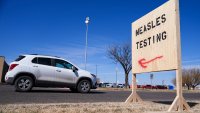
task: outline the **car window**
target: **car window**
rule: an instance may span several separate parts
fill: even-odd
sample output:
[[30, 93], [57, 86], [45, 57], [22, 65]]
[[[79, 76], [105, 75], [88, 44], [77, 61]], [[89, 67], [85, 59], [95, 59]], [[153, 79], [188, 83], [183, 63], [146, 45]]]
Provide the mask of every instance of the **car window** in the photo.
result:
[[25, 58], [25, 56], [20, 56], [14, 61], [19, 61]]
[[37, 58], [37, 57], [33, 59], [32, 62], [33, 63], [38, 63]]
[[63, 68], [68, 69], [72, 69], [72, 67], [73, 65], [63, 60], [57, 59], [55, 59], [55, 67]]
[[44, 58], [38, 57], [37, 61], [38, 59], [37, 63], [39, 64], [51, 66], [51, 59], [49, 58]]
[[64, 65], [60, 63], [56, 63], [56, 66], [54, 67], [65, 68], [65, 66]]

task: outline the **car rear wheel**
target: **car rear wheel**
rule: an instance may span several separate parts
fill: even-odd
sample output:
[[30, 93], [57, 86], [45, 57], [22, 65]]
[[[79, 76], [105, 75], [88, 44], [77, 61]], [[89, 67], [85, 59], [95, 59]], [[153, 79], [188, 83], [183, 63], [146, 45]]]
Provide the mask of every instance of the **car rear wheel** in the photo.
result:
[[78, 84], [78, 88], [77, 86], [78, 92], [83, 93], [88, 93], [90, 91], [91, 87], [90, 81], [86, 80], [81, 80]]
[[15, 90], [18, 91], [23, 92], [30, 91], [32, 89], [33, 85], [33, 79], [31, 77], [27, 76], [22, 76], [18, 78], [17, 79], [15, 82]]

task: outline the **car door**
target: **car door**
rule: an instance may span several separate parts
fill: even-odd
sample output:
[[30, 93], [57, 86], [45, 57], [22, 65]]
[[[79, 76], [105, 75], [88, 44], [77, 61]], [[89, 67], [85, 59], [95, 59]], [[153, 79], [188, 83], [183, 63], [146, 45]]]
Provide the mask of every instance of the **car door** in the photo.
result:
[[55, 73], [55, 81], [59, 83], [62, 83], [67, 85], [68, 84], [75, 84], [75, 80], [76, 80], [78, 76], [77, 76], [76, 72], [73, 71], [72, 68], [73, 65], [69, 63], [66, 61], [59, 59], [54, 59]]
[[55, 67], [53, 67], [52, 62], [50, 58], [38, 57], [37, 57], [32, 60], [34, 73], [36, 74], [37, 81], [41, 83], [45, 83], [50, 82], [48, 83], [52, 82], [52, 84], [55, 78], [55, 74], [54, 73]]

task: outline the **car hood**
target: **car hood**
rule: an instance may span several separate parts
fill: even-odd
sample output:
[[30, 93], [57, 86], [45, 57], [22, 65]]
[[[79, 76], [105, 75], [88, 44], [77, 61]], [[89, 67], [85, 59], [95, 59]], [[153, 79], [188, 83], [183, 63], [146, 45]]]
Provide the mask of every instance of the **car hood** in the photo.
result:
[[85, 70], [79, 69], [78, 72], [80, 76], [84, 76], [91, 77], [91, 73], [90, 72]]

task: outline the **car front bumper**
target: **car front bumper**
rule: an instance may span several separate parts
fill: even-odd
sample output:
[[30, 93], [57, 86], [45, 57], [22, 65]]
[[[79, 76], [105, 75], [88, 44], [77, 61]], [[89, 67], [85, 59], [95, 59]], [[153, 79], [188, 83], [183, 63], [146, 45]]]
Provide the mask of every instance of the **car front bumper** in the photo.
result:
[[96, 89], [97, 87], [97, 82], [96, 82], [92, 85], [91, 89]]

